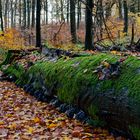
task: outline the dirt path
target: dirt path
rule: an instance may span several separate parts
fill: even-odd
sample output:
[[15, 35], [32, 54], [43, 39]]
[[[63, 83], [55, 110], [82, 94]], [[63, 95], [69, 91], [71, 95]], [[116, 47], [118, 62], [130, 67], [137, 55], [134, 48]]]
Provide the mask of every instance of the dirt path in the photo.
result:
[[[43, 103], [38, 101], [33, 97], [24, 92], [22, 89], [16, 87], [13, 83], [5, 82], [0, 82], [0, 140], [82, 140], [80, 139], [87, 140], [92, 140], [94, 137], [94, 140], [112, 140], [116, 139], [111, 135], [110, 136], [107, 130], [103, 130], [99, 128], [94, 129], [88, 126], [84, 125], [79, 122], [75, 120], [68, 119], [65, 114], [60, 113], [54, 108], [50, 105], [46, 103]], [[123, 140], [123, 138], [119, 137], [118, 136], [117, 140]]]

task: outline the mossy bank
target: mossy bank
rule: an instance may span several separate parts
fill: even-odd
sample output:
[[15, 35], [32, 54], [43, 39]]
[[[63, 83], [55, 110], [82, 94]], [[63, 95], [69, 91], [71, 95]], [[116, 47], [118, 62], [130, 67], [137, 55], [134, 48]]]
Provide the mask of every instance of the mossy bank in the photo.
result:
[[[138, 58], [130, 56], [126, 59], [126, 61], [121, 64], [121, 72], [120, 76], [106, 80], [99, 80], [97, 74], [93, 72], [100, 63], [107, 58], [107, 62], [112, 63], [116, 62], [120, 57], [115, 55], [107, 54], [95, 54], [97, 55], [90, 56], [64, 59], [63, 57], [56, 62], [38, 62], [27, 70], [25, 71], [20, 68], [15, 67], [15, 71], [20, 70], [20, 72], [17, 76], [17, 81], [16, 82], [24, 85], [27, 84], [32, 84], [36, 90], [45, 89], [44, 92], [45, 95], [50, 96], [57, 95], [60, 100], [67, 103], [77, 105], [81, 108], [85, 110], [88, 114], [94, 118], [98, 117], [104, 120], [112, 127], [127, 131], [128, 133], [132, 132], [136, 139], [140, 140], [140, 135], [139, 137], [140, 129], [140, 61]], [[14, 75], [14, 70], [8, 70], [8, 69], [4, 72]]]

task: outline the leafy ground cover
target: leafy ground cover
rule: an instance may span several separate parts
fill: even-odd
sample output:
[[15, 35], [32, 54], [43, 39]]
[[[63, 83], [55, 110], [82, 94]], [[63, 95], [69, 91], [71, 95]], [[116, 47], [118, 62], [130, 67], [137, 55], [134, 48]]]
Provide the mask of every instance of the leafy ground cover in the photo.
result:
[[105, 140], [103, 139], [111, 140], [123, 140], [126, 138], [120, 137], [116, 137], [118, 138], [113, 137], [113, 135], [109, 134], [108, 130], [103, 129], [99, 128], [94, 128], [90, 126], [81, 123], [73, 119], [71, 119], [67, 118], [65, 114], [61, 113], [58, 112], [53, 106], [46, 103], [40, 102], [36, 100], [33, 96], [31, 96], [23, 91], [23, 89], [16, 87], [14, 83], [6, 82], [2, 81], [4, 82], [0, 82], [0, 107], [1, 105], [0, 114], [0, 139], [14, 140], [15, 139], [32, 140], [36, 139], [45, 140], [79, 140], [81, 139], [86, 140], [92, 140], [90, 139], [99, 140]]
[[[100, 64], [105, 60], [107, 65], [115, 63], [121, 58], [124, 57], [124, 54], [116, 53], [114, 50], [113, 54], [98, 53], [94, 53], [94, 55], [83, 56], [81, 57], [71, 58], [67, 56], [61, 56], [60, 59], [55, 54], [53, 57], [41, 55], [36, 52], [34, 52], [28, 55], [23, 55], [23, 57], [14, 61], [11, 65], [9, 65], [2, 67], [4, 73], [10, 77], [15, 77], [16, 83], [17, 85], [22, 84], [26, 91], [30, 91], [31, 95], [33, 95], [39, 99], [40, 97], [56, 95], [58, 96], [59, 100], [65, 103], [77, 105], [88, 112], [94, 119], [98, 120], [99, 115], [102, 119], [104, 115], [104, 117], [108, 120], [109, 124], [126, 131], [131, 130], [138, 140], [137, 132], [139, 132], [139, 95], [139, 87], [137, 83], [139, 82], [139, 57], [128, 56], [128, 58], [121, 65], [120, 70], [120, 74], [116, 77], [109, 79], [103, 80], [99, 80], [98, 75], [95, 71]], [[101, 115], [103, 111], [107, 111], [108, 117], [105, 116], [107, 114]], [[117, 111], [118, 115], [111, 115], [110, 112], [115, 114]], [[118, 110], [119, 107], [122, 110]], [[132, 74], [135, 72], [135, 75]]]

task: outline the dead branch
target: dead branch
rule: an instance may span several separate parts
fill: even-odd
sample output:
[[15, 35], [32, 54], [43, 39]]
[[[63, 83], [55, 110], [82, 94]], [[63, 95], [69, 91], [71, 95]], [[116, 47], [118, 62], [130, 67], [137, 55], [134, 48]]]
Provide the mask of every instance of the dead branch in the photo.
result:
[[54, 34], [53, 39], [51, 40], [56, 41], [57, 37], [57, 36], [60, 32], [62, 28], [62, 26], [63, 26], [65, 22], [63, 21], [60, 25], [60, 26], [57, 32], [55, 33]]

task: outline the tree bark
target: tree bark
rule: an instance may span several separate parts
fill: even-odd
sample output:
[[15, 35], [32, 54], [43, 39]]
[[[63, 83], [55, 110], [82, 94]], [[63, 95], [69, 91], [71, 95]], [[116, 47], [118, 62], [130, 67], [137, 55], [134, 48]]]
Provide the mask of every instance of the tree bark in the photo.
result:
[[124, 13], [124, 31], [123, 32], [127, 34], [128, 30], [128, 8], [127, 1], [125, 0], [123, 1]]
[[28, 18], [27, 23], [28, 23], [27, 27], [30, 28], [30, 7], [31, 3], [30, 0], [27, 1], [27, 6], [28, 16], [27, 20]]
[[8, 19], [8, 15], [7, 17], [8, 13], [7, 15], [8, 10], [9, 0], [6, 0], [5, 3], [5, 9], [4, 18], [5, 24], [4, 23], [5, 27], [6, 30], [7, 26], [8, 22], [7, 23]]
[[46, 19], [45, 20], [47, 25], [48, 23], [48, 0], [45, 0], [45, 4], [43, 5], [45, 5], [44, 10], [45, 8], [45, 12], [46, 16], [45, 14]]
[[14, 12], [13, 5], [13, 1], [11, 1], [11, 27], [15, 26], [14, 25]]
[[61, 13], [61, 22], [64, 21], [65, 21], [64, 16], [64, 3], [63, 2], [65, 1], [61, 0], [60, 0], [61, 8], [60, 6], [61, 11], [60, 9]]
[[41, 1], [39, 0], [37, 0], [36, 9], [36, 47], [39, 47], [41, 50], [41, 22], [40, 24], [41, 20]]
[[1, 26], [1, 30], [4, 31], [3, 22], [3, 21], [2, 8], [2, 1], [0, 0], [0, 14]]
[[123, 19], [122, 10], [122, 0], [118, 0], [119, 6], [119, 18], [122, 19]]
[[24, 7], [23, 5], [23, 26], [24, 30], [26, 27], [26, 23], [27, 25], [26, 21], [27, 23], [26, 18], [27, 16], [26, 11], [27, 13], [26, 8], [26, 3], [27, 5], [26, 0], [24, 0], [23, 3]]
[[86, 28], [85, 43], [85, 49], [88, 50], [93, 50], [94, 49], [93, 46], [93, 28], [92, 30], [93, 26], [92, 12], [93, 6], [93, 1], [91, 0], [87, 0], [86, 11], [86, 15], [85, 20], [86, 24]]
[[69, 25], [69, 16], [70, 8], [70, 4], [69, 0], [67, 0], [67, 22]]
[[13, 27], [16, 27], [16, 22], [17, 16], [16, 18], [17, 14], [17, 9], [18, 7], [17, 6], [18, 0], [15, 0], [14, 7], [15, 8], [14, 11], [14, 20]]
[[21, 29], [22, 23], [22, 5], [21, 0], [17, 1], [19, 2], [19, 26]]
[[77, 13], [77, 29], [79, 29], [81, 18], [81, 2], [82, 1], [78, 0], [78, 4]]
[[[30, 83], [24, 82], [27, 84], [31, 84], [35, 91], [39, 88], [46, 87], [47, 95], [50, 97], [58, 95], [61, 101], [76, 105], [87, 112], [94, 119], [98, 118], [105, 120], [109, 126], [130, 133], [130, 127], [135, 127], [139, 128], [140, 133], [140, 95], [139, 97], [140, 86], [136, 83], [140, 83], [140, 61], [135, 57], [129, 57], [121, 66], [121, 73], [117, 77], [113, 77], [105, 80], [98, 80], [98, 74], [93, 73], [92, 71], [87, 73], [83, 74], [85, 68], [93, 69], [93, 66], [98, 67], [101, 62], [107, 58], [109, 63], [110, 62], [113, 66], [114, 62], [114, 58], [117, 63], [117, 60], [122, 57], [115, 58], [108, 54], [99, 54], [86, 58], [82, 58], [78, 58], [70, 60], [66, 68], [62, 69], [60, 68], [66, 64], [61, 61], [61, 65], [59, 62], [53, 63], [49, 63], [47, 62], [36, 65], [28, 72], [28, 82], [33, 81]], [[70, 65], [74, 64], [77, 60], [83, 66], [76, 69]], [[66, 80], [70, 74], [72, 75], [74, 70], [75, 74], [77, 74], [77, 77], [72, 77], [68, 80]], [[51, 79], [51, 85], [49, 79], [47, 75], [51, 74], [52, 78], [54, 75], [57, 77]], [[54, 70], [49, 72], [51, 73], [44, 73], [50, 70], [50, 65]], [[45, 71], [41, 68], [45, 65]], [[57, 88], [59, 89], [59, 93], [57, 93]], [[68, 99], [72, 96], [71, 100]], [[135, 64], [135, 67], [132, 65]], [[57, 73], [54, 72], [57, 70]], [[44, 91], [42, 94], [44, 95]], [[135, 74], [134, 76], [133, 71]], [[47, 81], [49, 82], [42, 82]], [[44, 85], [41, 84], [44, 83]], [[67, 70], [72, 70], [70, 71]]]
[[140, 12], [140, 0], [138, 0], [138, 12]]
[[32, 0], [32, 28], [34, 28], [35, 24], [35, 1], [37, 0]]
[[75, 15], [76, 17], [75, 12], [75, 7], [76, 1], [74, 0], [70, 0], [70, 21], [71, 31], [72, 43], [75, 43], [73, 44], [77, 43], [77, 39], [76, 30], [76, 19]]

